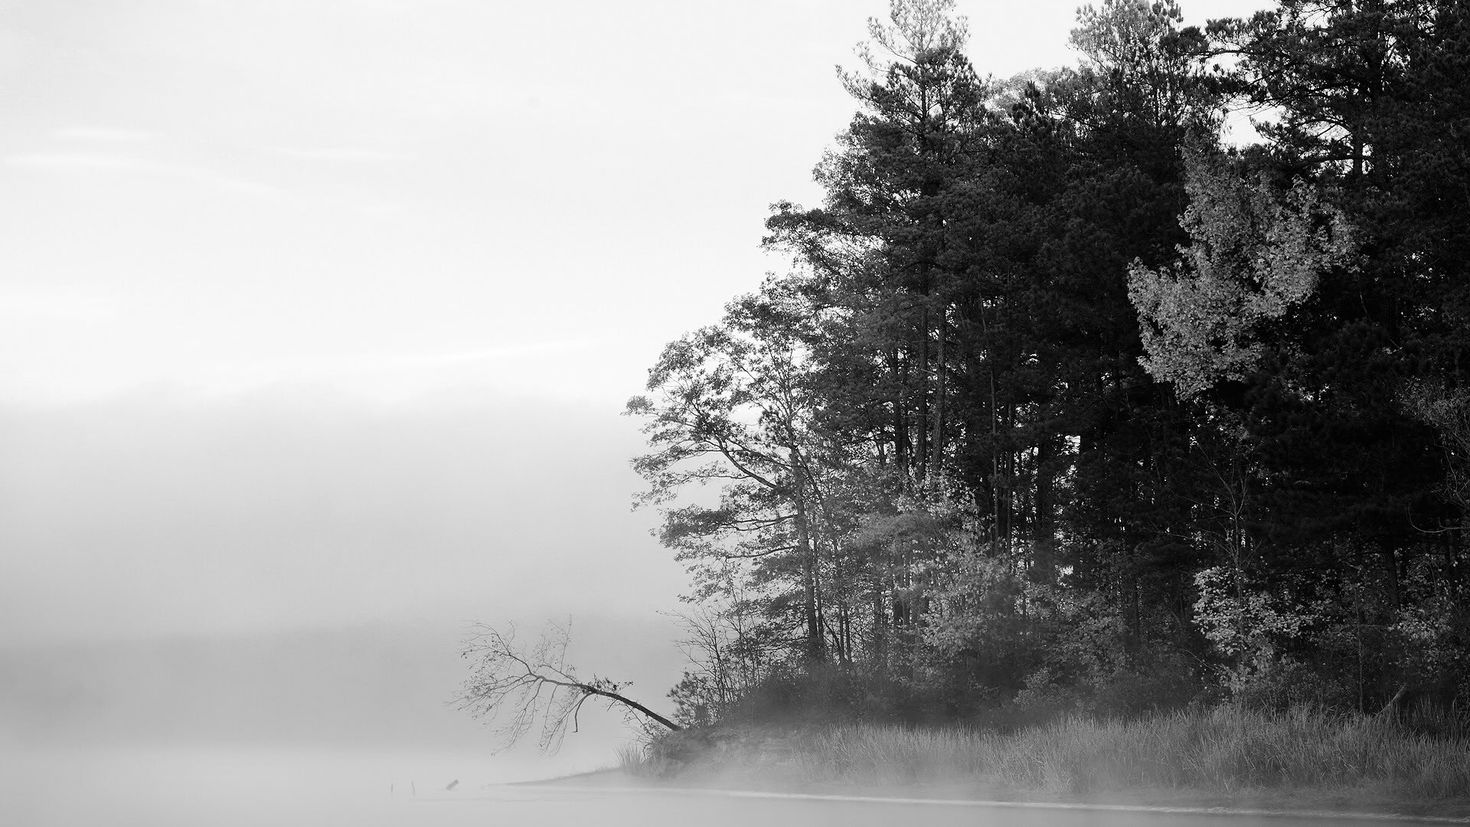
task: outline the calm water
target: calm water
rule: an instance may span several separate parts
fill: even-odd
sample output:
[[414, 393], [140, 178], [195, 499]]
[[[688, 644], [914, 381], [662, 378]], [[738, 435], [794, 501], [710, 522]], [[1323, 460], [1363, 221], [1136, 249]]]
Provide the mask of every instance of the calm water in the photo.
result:
[[[538, 768], [508, 764], [489, 758], [422, 753], [315, 752], [280, 749], [150, 748], [14, 753], [0, 756], [0, 824], [32, 827], [104, 825], [170, 826], [267, 825], [318, 827], [545, 825], [585, 825], [589, 827], [704, 827], [772, 827], [785, 824], [891, 827], [895, 824], [980, 827], [1123, 827], [1127, 825], [1182, 827], [1269, 825], [1276, 827], [1322, 827], [1331, 821], [1009, 809], [798, 799], [729, 797], [720, 795], [599, 789], [504, 787], [496, 783], [526, 777]], [[460, 782], [452, 792], [444, 787], [457, 778]]]
[[467, 823], [457, 815], [433, 810], [434, 798], [452, 796], [443, 787], [458, 778], [458, 793], [495, 782], [527, 778], [536, 771], [477, 756], [432, 753], [340, 751], [258, 747], [206, 748], [193, 745], [182, 747], [121, 747], [10, 752], [0, 756], [0, 825], [141, 825], [390, 825]]

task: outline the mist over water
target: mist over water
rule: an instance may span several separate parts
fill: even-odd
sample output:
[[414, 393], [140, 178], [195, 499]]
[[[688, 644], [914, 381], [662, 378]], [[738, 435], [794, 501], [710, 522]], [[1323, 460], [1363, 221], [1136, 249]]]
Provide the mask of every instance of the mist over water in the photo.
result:
[[[681, 565], [648, 534], [655, 515], [627, 509], [641, 483], [627, 461], [649, 447], [621, 410], [666, 342], [715, 319], [727, 298], [753, 288], [772, 264], [761, 244], [772, 199], [822, 199], [810, 165], [853, 115], [831, 66], [857, 66], [852, 46], [887, 0], [678, 4], [399, 2], [324, 4], [17, 0], [0, 19], [0, 78], [9, 116], [0, 152], [0, 389], [0, 827], [95, 825], [780, 825], [1186, 825], [1209, 819], [675, 793], [496, 786], [606, 768], [635, 736], [619, 713], [588, 705], [559, 753], [542, 753], [533, 734], [514, 750], [450, 702], [468, 670], [458, 651], [471, 622], [519, 623], [527, 640], [548, 620], [573, 622], [568, 662], [664, 713], [684, 662], [668, 611], [690, 584]], [[964, 0], [982, 75], [1074, 63], [1065, 41], [1078, 0], [1004, 4]], [[1194, 21], [1252, 10], [1266, 0], [1188, 0]]]
[[[220, 635], [16, 646], [0, 649], [0, 822], [7, 825], [422, 824], [423, 812], [402, 809], [415, 801], [462, 798], [495, 783], [541, 779], [614, 765], [617, 748], [635, 737], [618, 715], [587, 707], [581, 730], [552, 755], [539, 751], [533, 741], [502, 752], [494, 730], [453, 707], [449, 700], [466, 671], [457, 651], [461, 629], [430, 624], [371, 625], [232, 636]], [[670, 682], [665, 621], [593, 616], [584, 618], [576, 653], [591, 667], [610, 669], [652, 689]]]
[[[729, 796], [715, 792], [494, 786], [513, 778], [524, 765], [484, 758], [424, 753], [286, 749], [277, 747], [210, 749], [196, 745], [188, 747], [128, 748], [7, 756], [0, 820], [16, 825], [116, 825], [120, 827], [307, 825], [314, 827], [458, 827], [462, 825], [598, 825], [602, 827], [678, 826], [743, 827], [759, 824], [842, 825], [846, 827], [890, 827], [895, 824], [979, 827], [1196, 827], [1225, 824], [1235, 827], [1304, 827], [1329, 821], [1248, 816], [1225, 819], [1215, 815], [962, 806], [952, 803], [882, 802], [838, 799]], [[461, 781], [453, 790], [444, 789], [450, 776]]]
[[0, 813], [7, 812], [6, 823], [39, 825], [134, 824], [142, 825], [329, 824], [399, 823], [386, 808], [411, 800], [415, 786], [426, 794], [457, 778], [482, 784], [516, 777], [515, 766], [481, 756], [404, 750], [386, 752], [279, 745], [217, 746], [186, 744], [159, 746], [117, 744], [92, 748], [51, 748], [6, 756], [7, 773], [0, 790], [5, 797]]
[[[536, 408], [478, 399], [382, 406], [285, 391], [185, 404], [161, 400], [118, 399], [66, 410], [0, 407], [0, 540], [6, 555], [0, 606], [0, 825], [368, 823], [363, 812], [460, 781], [459, 789], [595, 769], [616, 763], [616, 748], [635, 737], [619, 716], [588, 708], [578, 733], [556, 755], [543, 755], [533, 742], [499, 755], [494, 731], [449, 704], [468, 671], [459, 647], [472, 621], [517, 622], [531, 635], [548, 619], [573, 622], [572, 658], [581, 670], [629, 681], [653, 704], [677, 679], [681, 657], [661, 608], [674, 603], [676, 567], [648, 539], [642, 516], [629, 514], [631, 430], [611, 412]], [[583, 435], [575, 446], [556, 442], [568, 432]]]

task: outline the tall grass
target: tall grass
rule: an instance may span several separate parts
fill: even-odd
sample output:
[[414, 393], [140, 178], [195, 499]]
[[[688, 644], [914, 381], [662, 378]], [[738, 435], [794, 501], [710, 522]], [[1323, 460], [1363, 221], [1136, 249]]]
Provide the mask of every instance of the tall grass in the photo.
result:
[[724, 749], [716, 761], [727, 767], [766, 765], [794, 783], [978, 783], [1017, 789], [1069, 793], [1173, 789], [1226, 794], [1275, 789], [1350, 789], [1412, 800], [1439, 800], [1470, 794], [1470, 742], [1461, 731], [1442, 738], [1413, 731], [1390, 719], [1334, 714], [1307, 707], [1274, 714], [1225, 706], [1206, 711], [1168, 713], [1130, 722], [1074, 717], [1008, 735], [953, 729], [924, 729], [858, 724], [799, 731], [780, 738], [778, 747]]
[[621, 745], [617, 750], [618, 768], [624, 773], [637, 777], [646, 777], [658, 774], [659, 767], [642, 745], [636, 744]]

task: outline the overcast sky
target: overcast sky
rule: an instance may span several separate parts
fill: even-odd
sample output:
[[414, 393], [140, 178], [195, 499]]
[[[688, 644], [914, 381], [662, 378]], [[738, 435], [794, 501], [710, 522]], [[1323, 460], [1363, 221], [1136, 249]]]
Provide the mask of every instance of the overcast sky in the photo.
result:
[[[770, 201], [816, 199], [809, 171], [853, 111], [835, 77], [882, 0], [409, 1], [21, 0], [0, 3], [0, 467], [0, 637], [6, 642], [240, 632], [400, 619], [453, 622], [575, 612], [638, 613], [674, 606], [683, 577], [647, 533], [653, 516], [627, 510], [638, 483], [626, 464], [641, 445], [633, 423], [617, 415], [665, 341], [717, 317], [722, 303], [782, 265], [757, 249]], [[983, 75], [1068, 64], [1074, 0], [966, 1], [973, 60]], [[1187, 4], [1191, 21], [1254, 9], [1256, 2], [1212, 0]]]

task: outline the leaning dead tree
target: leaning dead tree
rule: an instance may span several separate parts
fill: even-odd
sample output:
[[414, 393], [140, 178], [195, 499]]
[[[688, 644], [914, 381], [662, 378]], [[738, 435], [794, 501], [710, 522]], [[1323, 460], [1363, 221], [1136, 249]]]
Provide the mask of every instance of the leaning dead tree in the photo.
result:
[[588, 700], [605, 702], [609, 709], [622, 707], [627, 715], [640, 715], [644, 723], [657, 724], [674, 731], [682, 727], [620, 693], [628, 685], [594, 675], [589, 682], [578, 678], [574, 668], [564, 661], [570, 634], [566, 627], [550, 623], [535, 644], [527, 648], [518, 644], [514, 625], [507, 626], [505, 632], [484, 624], [477, 624], [465, 641], [462, 657], [471, 662], [471, 673], [454, 700], [459, 708], [495, 724], [503, 742], [502, 747], [510, 746], [534, 729], [539, 729], [539, 747], [553, 751], [559, 747], [568, 727], [577, 732], [579, 711]]

